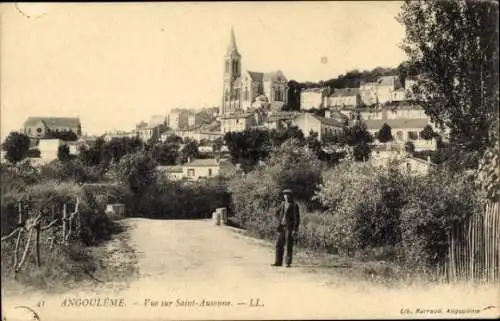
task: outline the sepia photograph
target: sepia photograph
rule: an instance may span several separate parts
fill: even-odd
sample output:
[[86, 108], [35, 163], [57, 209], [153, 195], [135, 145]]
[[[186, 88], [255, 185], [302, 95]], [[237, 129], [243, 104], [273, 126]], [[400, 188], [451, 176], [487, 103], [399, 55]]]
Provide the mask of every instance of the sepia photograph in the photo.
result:
[[492, 0], [447, 0], [353, 1], [257, 1], [40, 3], [0, 3], [0, 63], [1, 321], [214, 320], [468, 319], [500, 319], [499, 2]]

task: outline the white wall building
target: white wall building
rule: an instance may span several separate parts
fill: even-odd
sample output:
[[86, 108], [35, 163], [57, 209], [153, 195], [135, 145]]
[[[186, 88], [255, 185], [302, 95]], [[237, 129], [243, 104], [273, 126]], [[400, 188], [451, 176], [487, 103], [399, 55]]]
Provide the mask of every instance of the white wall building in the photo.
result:
[[306, 110], [314, 108], [319, 108], [323, 107], [323, 100], [325, 96], [325, 89], [321, 88], [312, 88], [310, 89], [305, 89], [301, 91], [300, 96], [300, 108]]
[[350, 107], [357, 107], [361, 104], [360, 92], [358, 88], [345, 88], [341, 89], [336, 89], [331, 95], [324, 98], [325, 101], [324, 106], [329, 108]]
[[324, 135], [341, 131], [343, 130], [343, 124], [337, 120], [323, 117], [315, 115], [311, 113], [304, 113], [292, 120], [292, 125], [298, 127], [303, 133], [305, 137], [309, 136], [310, 132], [314, 132], [318, 134], [318, 139], [321, 140]]

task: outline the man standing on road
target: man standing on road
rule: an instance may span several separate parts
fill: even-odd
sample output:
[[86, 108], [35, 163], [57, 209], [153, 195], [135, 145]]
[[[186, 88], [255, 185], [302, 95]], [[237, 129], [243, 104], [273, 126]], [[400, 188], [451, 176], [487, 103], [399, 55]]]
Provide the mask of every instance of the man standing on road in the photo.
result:
[[294, 241], [298, 234], [298, 230], [300, 222], [300, 218], [298, 205], [294, 201], [292, 197], [292, 191], [289, 189], [283, 190], [284, 200], [276, 212], [276, 217], [278, 221], [277, 236], [276, 246], [275, 263], [271, 266], [282, 266], [283, 262], [284, 249], [286, 245], [286, 266], [290, 267], [292, 263], [293, 247]]

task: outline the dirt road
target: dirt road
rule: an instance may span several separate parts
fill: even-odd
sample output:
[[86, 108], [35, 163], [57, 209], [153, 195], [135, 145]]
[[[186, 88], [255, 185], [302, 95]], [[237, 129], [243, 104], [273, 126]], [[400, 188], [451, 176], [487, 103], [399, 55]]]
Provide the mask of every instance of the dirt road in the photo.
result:
[[[273, 249], [271, 244], [244, 236], [230, 228], [213, 226], [210, 221], [174, 221], [138, 219], [128, 219], [123, 222], [129, 227], [130, 238], [129, 245], [135, 249], [139, 276], [124, 290], [113, 290], [114, 284], [85, 287], [67, 294], [47, 296], [39, 293], [3, 299], [7, 315], [14, 305], [28, 305], [38, 312], [41, 320], [154, 320], [211, 319], [307, 318], [392, 317], [485, 317], [499, 315], [498, 289], [491, 288], [469, 289], [458, 286], [444, 286], [428, 288], [386, 288], [363, 281], [357, 282], [345, 280], [334, 271], [312, 271], [313, 267], [303, 262], [289, 269], [272, 267]], [[72, 306], [68, 299], [88, 299], [78, 303], [101, 306]], [[491, 304], [498, 307], [479, 312]], [[43, 307], [36, 307], [40, 300], [44, 301]]]

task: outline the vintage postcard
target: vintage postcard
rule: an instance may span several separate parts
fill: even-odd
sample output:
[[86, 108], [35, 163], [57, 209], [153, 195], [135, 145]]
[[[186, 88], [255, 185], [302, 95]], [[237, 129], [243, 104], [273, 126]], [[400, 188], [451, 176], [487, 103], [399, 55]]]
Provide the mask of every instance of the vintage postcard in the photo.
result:
[[500, 317], [500, 252], [498, 94], [498, 1], [416, 1], [179, 2], [73, 3], [0, 3], [1, 231], [2, 321], [159, 320], [216, 320], [492, 318]]

